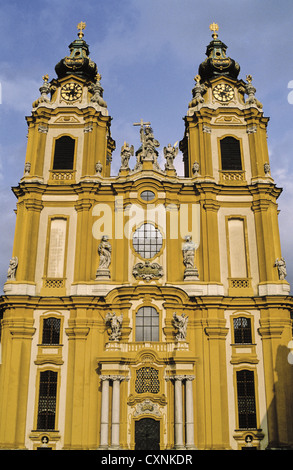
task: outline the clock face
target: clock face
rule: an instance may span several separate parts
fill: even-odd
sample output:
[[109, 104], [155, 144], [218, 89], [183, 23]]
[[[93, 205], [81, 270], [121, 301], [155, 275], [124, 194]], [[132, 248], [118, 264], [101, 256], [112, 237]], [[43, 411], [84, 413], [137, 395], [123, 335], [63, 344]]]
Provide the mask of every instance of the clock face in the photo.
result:
[[75, 101], [81, 97], [82, 93], [82, 86], [76, 83], [68, 83], [62, 87], [61, 90], [61, 97], [68, 102], [71, 102]]
[[230, 85], [226, 84], [217, 84], [213, 89], [213, 94], [215, 98], [219, 101], [223, 102], [227, 102], [233, 99], [234, 95], [234, 91], [232, 87]]

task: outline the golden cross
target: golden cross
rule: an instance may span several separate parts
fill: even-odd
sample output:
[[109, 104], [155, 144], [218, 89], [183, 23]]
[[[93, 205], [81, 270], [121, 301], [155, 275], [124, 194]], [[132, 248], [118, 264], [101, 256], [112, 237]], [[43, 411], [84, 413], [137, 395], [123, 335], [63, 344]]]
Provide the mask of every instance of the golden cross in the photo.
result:
[[83, 30], [85, 29], [86, 25], [86, 23], [81, 21], [77, 26], [78, 30], [80, 30], [78, 34], [79, 38], [82, 38], [84, 35]]
[[219, 30], [218, 24], [217, 24], [213, 22], [209, 27], [209, 28], [213, 33], [213, 37], [215, 40], [218, 36], [219, 35], [215, 32]]

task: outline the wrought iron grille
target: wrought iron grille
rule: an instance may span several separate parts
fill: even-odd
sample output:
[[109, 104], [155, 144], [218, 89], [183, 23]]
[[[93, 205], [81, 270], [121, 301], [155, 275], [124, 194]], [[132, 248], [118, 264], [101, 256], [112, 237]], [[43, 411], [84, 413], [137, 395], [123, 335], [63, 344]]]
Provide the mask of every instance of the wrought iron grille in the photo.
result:
[[237, 317], [239, 318], [234, 318], [233, 322], [234, 326], [234, 340], [235, 344], [251, 344], [252, 342], [251, 325], [251, 321], [249, 318], [243, 317]]
[[143, 367], [138, 370], [136, 374], [135, 389], [136, 393], [151, 393], [155, 394], [160, 392], [160, 385], [158, 375], [158, 370], [151, 367]]
[[53, 345], [59, 344], [60, 338], [60, 319], [58, 319], [54, 317], [50, 317], [43, 320], [43, 327], [42, 344], [51, 345], [55, 344]]
[[57, 377], [58, 373], [50, 370], [40, 372], [40, 386], [39, 391], [38, 414], [37, 429], [51, 430], [55, 428], [56, 399], [57, 389]]
[[254, 372], [249, 370], [242, 370], [237, 372], [237, 384], [238, 406], [238, 411], [239, 429], [255, 429], [257, 425], [256, 420], [255, 388], [254, 379]]

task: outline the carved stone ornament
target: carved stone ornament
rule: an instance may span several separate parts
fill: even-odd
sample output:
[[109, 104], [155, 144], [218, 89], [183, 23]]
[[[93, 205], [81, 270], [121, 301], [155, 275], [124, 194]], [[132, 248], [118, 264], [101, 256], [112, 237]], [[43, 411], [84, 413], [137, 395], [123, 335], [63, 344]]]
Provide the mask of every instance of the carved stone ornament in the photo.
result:
[[145, 262], [141, 262], [136, 264], [133, 269], [132, 273], [135, 278], [138, 279], [142, 279], [148, 281], [160, 278], [164, 275], [162, 266], [157, 263], [151, 263], [148, 261]]
[[192, 94], [193, 98], [189, 104], [189, 109], [191, 109], [203, 103], [204, 101], [203, 95], [206, 91], [206, 86], [200, 83], [201, 79], [202, 78], [198, 75], [196, 75], [196, 77], [194, 79], [196, 83], [192, 91]]
[[252, 84], [252, 77], [251, 75], [247, 75], [246, 77], [247, 83], [245, 89], [245, 91], [248, 96], [247, 100], [246, 101], [246, 105], [250, 106], [253, 105], [257, 106], [258, 108], [262, 109], [262, 104], [256, 99], [255, 94], [256, 90], [254, 86]]
[[41, 104], [45, 104], [50, 103], [50, 99], [46, 96], [50, 93], [51, 87], [50, 83], [48, 82], [49, 78], [48, 74], [47, 74], [41, 78], [43, 78], [43, 83], [39, 89], [41, 95], [37, 100], [33, 102], [33, 108], [35, 108]]
[[98, 73], [95, 78], [96, 81], [88, 87], [89, 91], [94, 95], [91, 98], [91, 102], [99, 107], [103, 108], [107, 108], [107, 104], [103, 98], [103, 91], [104, 91], [100, 83], [101, 77], [102, 76]]
[[150, 399], [145, 399], [142, 403], [138, 403], [136, 406], [136, 408], [134, 414], [135, 417], [141, 415], [148, 414], [152, 414], [159, 417], [161, 415], [158, 404], [157, 403], [153, 403]]

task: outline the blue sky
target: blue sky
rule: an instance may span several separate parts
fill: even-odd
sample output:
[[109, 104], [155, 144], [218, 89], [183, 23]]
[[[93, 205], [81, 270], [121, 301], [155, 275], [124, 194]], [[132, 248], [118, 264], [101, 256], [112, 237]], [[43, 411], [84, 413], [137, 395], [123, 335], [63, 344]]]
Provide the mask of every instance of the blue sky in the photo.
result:
[[[68, 53], [68, 46], [77, 36], [77, 23], [86, 21], [85, 38], [90, 47], [90, 56], [97, 64], [109, 112], [113, 119], [111, 127], [117, 150], [113, 154], [112, 172], [117, 174], [120, 164], [120, 149], [125, 139], [137, 149], [139, 145], [139, 129], [132, 124], [142, 118], [151, 123], [162, 150], [169, 142], [173, 144], [184, 136], [183, 118], [186, 114], [199, 64], [205, 59], [206, 46], [211, 41], [210, 22], [219, 23], [219, 37], [228, 47], [227, 54], [238, 62], [241, 68], [239, 79], [251, 74], [257, 91], [256, 96], [262, 102], [265, 116], [271, 117], [268, 128], [268, 142], [272, 175], [277, 186], [284, 189], [278, 201], [280, 212], [279, 217], [282, 251], [287, 263], [288, 281], [293, 283], [293, 208], [293, 154], [293, 106], [287, 98], [293, 86], [293, 40], [292, 36], [293, 2], [289, 0], [204, 0], [82, 0], [1, 0], [0, 7], [1, 29], [0, 79], [1, 91], [0, 118], [0, 218], [1, 222], [0, 241], [0, 289], [4, 284], [13, 244], [16, 200], [11, 190], [12, 185], [16, 187], [23, 173], [27, 139], [27, 126], [25, 116], [30, 115], [32, 102], [38, 97], [43, 74], [49, 73], [50, 80], [55, 77], [55, 64]], [[180, 153], [177, 157], [178, 174], [182, 174], [182, 163]]]

